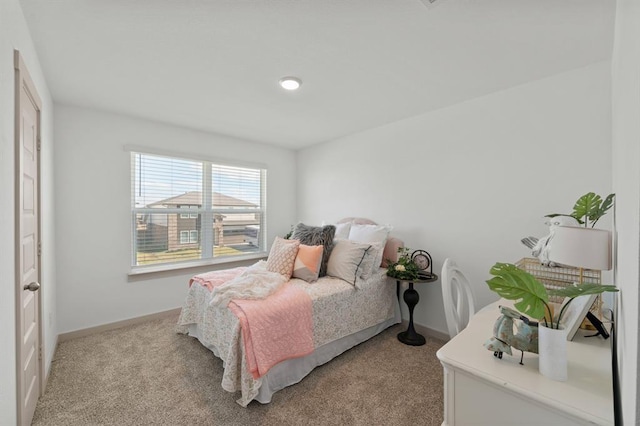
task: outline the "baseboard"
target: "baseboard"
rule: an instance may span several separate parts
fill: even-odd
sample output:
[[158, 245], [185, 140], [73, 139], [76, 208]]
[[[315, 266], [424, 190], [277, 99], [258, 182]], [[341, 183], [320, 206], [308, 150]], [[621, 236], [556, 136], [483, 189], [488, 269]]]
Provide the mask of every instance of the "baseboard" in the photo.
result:
[[44, 395], [50, 374], [54, 359], [55, 359], [55, 353], [56, 353], [59, 341], [59, 336], [55, 336], [55, 342], [53, 343], [54, 349], [52, 357], [47, 367], [46, 362], [46, 355], [45, 358], [45, 366], [44, 371], [45, 369], [44, 379], [42, 382], [42, 387], [41, 391], [40, 396]]
[[170, 310], [142, 316], [97, 326], [65, 333], [58, 335], [58, 343], [78, 338], [87, 336], [101, 332], [121, 328], [126, 326], [133, 325], [177, 315], [181, 312], [181, 308], [176, 308]]
[[[442, 341], [444, 343], [448, 342], [450, 339], [449, 335], [422, 325], [416, 324], [414, 321], [414, 327], [417, 332], [422, 335], [426, 337], [430, 337], [434, 339]], [[408, 327], [408, 320], [403, 320], [402, 323], [403, 327]]]

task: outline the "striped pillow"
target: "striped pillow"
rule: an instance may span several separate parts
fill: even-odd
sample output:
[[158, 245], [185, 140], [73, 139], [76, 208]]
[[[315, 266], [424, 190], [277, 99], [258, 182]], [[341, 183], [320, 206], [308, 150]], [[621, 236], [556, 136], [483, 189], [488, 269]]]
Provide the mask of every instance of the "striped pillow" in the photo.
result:
[[323, 254], [323, 245], [312, 246], [300, 244], [296, 259], [294, 264], [293, 277], [302, 279], [308, 282], [313, 282], [317, 280], [319, 275]]

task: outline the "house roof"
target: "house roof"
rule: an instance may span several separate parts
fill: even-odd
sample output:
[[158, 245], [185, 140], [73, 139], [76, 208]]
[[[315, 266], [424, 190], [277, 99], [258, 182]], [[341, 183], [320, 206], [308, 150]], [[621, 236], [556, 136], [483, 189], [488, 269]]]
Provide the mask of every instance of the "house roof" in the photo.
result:
[[[190, 205], [195, 205], [200, 206], [202, 203], [202, 193], [199, 191], [191, 191], [180, 195], [172, 197], [149, 204], [148, 207], [165, 206]], [[256, 204], [237, 198], [216, 192], [213, 192], [213, 204], [218, 207], [258, 207]]]

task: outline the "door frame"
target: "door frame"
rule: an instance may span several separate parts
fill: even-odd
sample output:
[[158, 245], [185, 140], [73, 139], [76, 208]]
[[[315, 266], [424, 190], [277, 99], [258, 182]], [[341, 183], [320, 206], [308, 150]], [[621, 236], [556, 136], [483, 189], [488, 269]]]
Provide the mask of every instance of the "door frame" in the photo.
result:
[[[41, 196], [41, 163], [40, 159], [41, 145], [41, 125], [42, 103], [19, 50], [14, 50], [15, 88], [15, 105], [14, 109], [15, 123], [14, 135], [15, 179], [15, 199], [14, 204], [15, 226], [14, 248], [15, 260], [15, 273], [14, 288], [15, 292], [16, 376], [17, 424], [22, 425], [24, 416], [22, 396], [22, 349], [22, 321], [21, 294], [23, 290], [20, 286], [21, 266], [21, 233], [22, 173], [22, 150], [20, 136], [21, 132], [20, 128], [21, 106], [20, 96], [22, 87], [25, 87], [31, 99], [37, 108], [37, 149], [36, 153], [38, 178], [36, 196], [37, 202], [36, 215], [37, 213], [38, 251], [37, 261], [38, 269], [38, 282], [42, 283], [42, 257], [40, 248], [42, 239]], [[43, 354], [44, 333], [42, 301], [43, 290], [41, 287], [37, 298], [38, 330], [37, 334], [39, 351], [38, 358], [38, 366], [39, 396], [43, 395], [45, 383], [45, 366]]]

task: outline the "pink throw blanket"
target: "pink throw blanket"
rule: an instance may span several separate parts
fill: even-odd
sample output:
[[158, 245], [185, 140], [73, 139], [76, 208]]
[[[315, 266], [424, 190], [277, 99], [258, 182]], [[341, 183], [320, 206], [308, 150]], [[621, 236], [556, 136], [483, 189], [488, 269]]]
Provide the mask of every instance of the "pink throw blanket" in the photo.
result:
[[312, 303], [310, 297], [302, 290], [287, 282], [275, 293], [262, 300], [248, 300], [234, 299], [229, 304], [229, 308], [238, 318], [241, 324], [247, 365], [254, 378], [257, 379], [267, 373], [270, 368], [284, 360], [308, 355], [313, 352], [313, 332]]
[[208, 288], [209, 291], [212, 291], [214, 287], [224, 284], [226, 282], [235, 278], [248, 268], [246, 267], [238, 267], [229, 269], [213, 271], [197, 275], [191, 278], [189, 282], [189, 286], [196, 282]]

